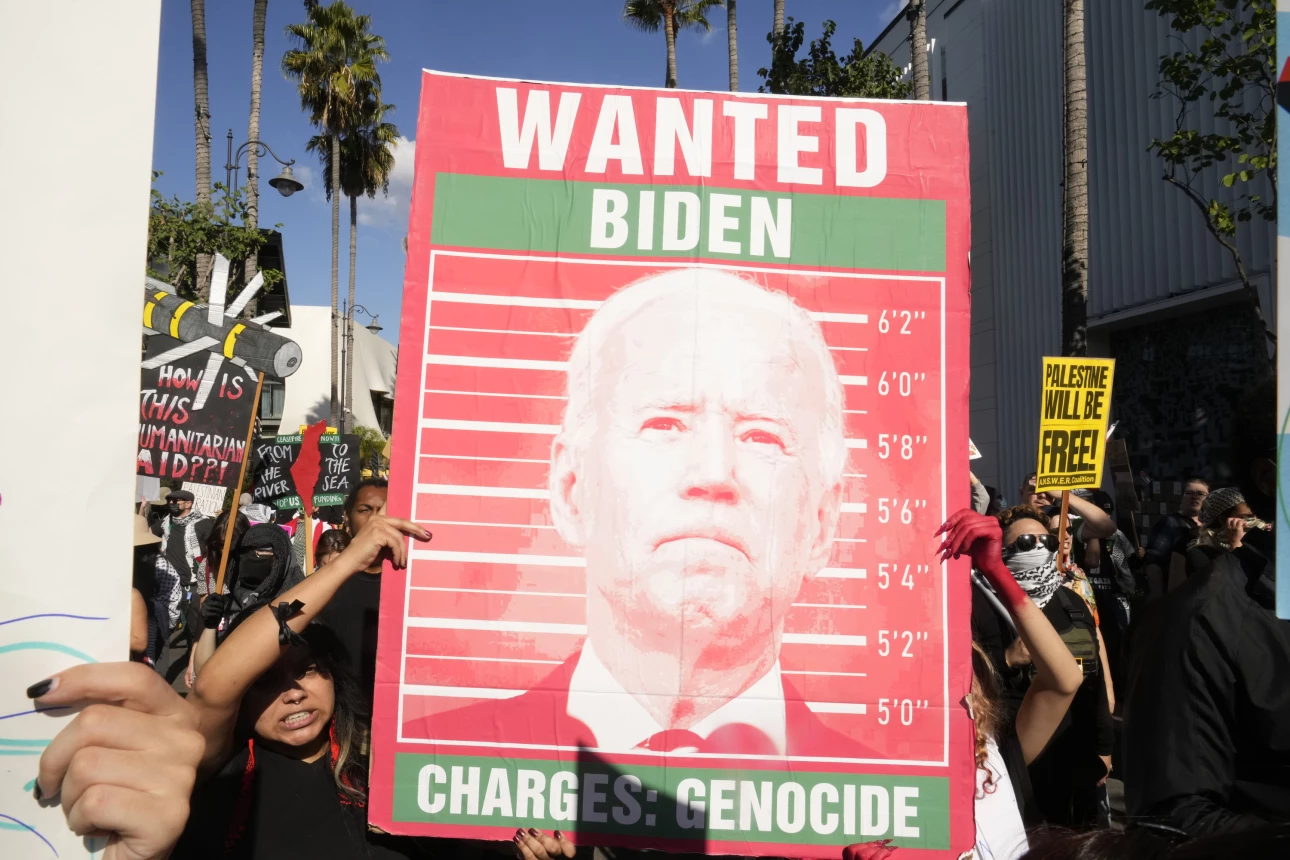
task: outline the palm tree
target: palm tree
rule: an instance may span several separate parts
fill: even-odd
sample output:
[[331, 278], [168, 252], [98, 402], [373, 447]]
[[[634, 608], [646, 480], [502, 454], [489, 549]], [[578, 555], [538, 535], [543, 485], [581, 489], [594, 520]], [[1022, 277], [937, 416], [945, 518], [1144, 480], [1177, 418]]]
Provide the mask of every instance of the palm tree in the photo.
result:
[[1089, 212], [1087, 166], [1087, 102], [1084, 21], [1084, 0], [1064, 0], [1065, 166], [1064, 189], [1064, 226], [1062, 272], [1062, 354], [1066, 356], [1083, 356], [1087, 354], [1086, 323], [1088, 284]]
[[[196, 202], [207, 210], [211, 209], [211, 200], [209, 104], [206, 27], [204, 0], [190, 0], [193, 53], [193, 70], [196, 159], [195, 170]], [[209, 290], [209, 279], [212, 263], [211, 255], [203, 254], [197, 258], [197, 278], [196, 291], [199, 298], [204, 298]]]
[[[389, 60], [384, 40], [370, 32], [370, 16], [357, 14], [341, 0], [328, 5], [308, 7], [306, 23], [289, 25], [285, 32], [299, 44], [283, 56], [282, 68], [287, 77], [297, 81], [302, 107], [310, 116], [311, 122], [330, 138], [330, 187], [339, 189], [341, 161], [339, 149], [342, 134], [358, 124], [359, 102], [364, 85], [381, 86], [375, 63]], [[332, 312], [330, 422], [335, 423], [338, 417], [339, 347], [337, 324], [339, 313], [339, 194], [332, 194]]]
[[930, 101], [930, 79], [926, 35], [926, 0], [911, 0], [906, 13], [910, 24], [911, 61], [915, 100]]
[[[268, 0], [255, 0], [253, 10], [253, 47], [250, 115], [248, 125], [248, 140], [255, 141], [259, 139], [260, 104], [267, 7]], [[252, 146], [247, 153], [246, 213], [244, 223], [250, 230], [258, 227], [258, 162], [257, 147]], [[248, 282], [257, 273], [258, 261], [254, 253], [246, 259], [245, 276]]]
[[[388, 194], [389, 178], [395, 164], [394, 150], [400, 133], [394, 124], [384, 121], [384, 116], [394, 110], [394, 105], [380, 103], [379, 93], [367, 87], [359, 111], [359, 125], [340, 136], [340, 191], [349, 199], [350, 225], [349, 272], [347, 314], [345, 320], [346, 353], [342, 423], [341, 428], [344, 433], [352, 414], [353, 370], [353, 333], [349, 322], [355, 302], [357, 234], [357, 199], [364, 195], [374, 199], [377, 191]], [[333, 194], [331, 162], [332, 147], [330, 136], [316, 135], [305, 148], [318, 154], [324, 165], [324, 188], [329, 200]]]
[[785, 24], [785, 0], [774, 0], [773, 36], [778, 37], [783, 33]]
[[729, 78], [729, 87], [732, 92], [738, 92], [738, 60], [736, 6], [736, 0], [726, 0], [727, 15]]
[[667, 57], [665, 85], [670, 88], [678, 87], [676, 65], [675, 40], [680, 31], [689, 28], [701, 29], [706, 32], [711, 31], [706, 16], [707, 11], [722, 4], [722, 0], [626, 0], [623, 9], [623, 17], [628, 23], [645, 32], [657, 32], [661, 27], [665, 34]]

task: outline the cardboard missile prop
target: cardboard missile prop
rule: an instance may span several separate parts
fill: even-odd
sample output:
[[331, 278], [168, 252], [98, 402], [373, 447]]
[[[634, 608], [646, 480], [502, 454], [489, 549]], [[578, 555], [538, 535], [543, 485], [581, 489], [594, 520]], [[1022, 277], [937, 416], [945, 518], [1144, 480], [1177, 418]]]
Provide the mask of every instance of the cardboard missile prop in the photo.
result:
[[226, 360], [254, 373], [266, 373], [279, 377], [291, 376], [300, 366], [302, 352], [298, 344], [267, 328], [264, 324], [281, 315], [279, 311], [246, 320], [238, 319], [250, 301], [263, 286], [263, 275], [259, 272], [230, 305], [226, 307], [229, 261], [221, 255], [215, 254], [209, 303], [203, 305], [185, 300], [175, 294], [170, 286], [152, 279], [146, 279], [143, 318], [144, 331], [148, 334], [167, 334], [183, 343], [176, 347], [143, 362], [143, 369], [152, 369], [205, 350], [210, 352], [206, 369], [192, 409], [202, 410], [214, 385], [221, 365]]

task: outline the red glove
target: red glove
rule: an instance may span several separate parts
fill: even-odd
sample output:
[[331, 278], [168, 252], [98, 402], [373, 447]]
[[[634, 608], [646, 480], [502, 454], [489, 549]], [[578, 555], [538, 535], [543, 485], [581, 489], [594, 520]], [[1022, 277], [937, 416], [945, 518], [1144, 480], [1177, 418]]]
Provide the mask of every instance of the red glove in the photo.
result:
[[861, 843], [846, 846], [843, 851], [843, 860], [888, 860], [894, 856], [894, 849], [889, 847], [889, 843], [893, 840], [888, 839], [879, 842]]
[[980, 515], [969, 509], [963, 509], [950, 517], [937, 532], [937, 536], [945, 533], [946, 537], [939, 549], [942, 562], [966, 553], [972, 558], [974, 565], [988, 580], [1000, 598], [1010, 610], [1015, 610], [1028, 598], [1002, 560], [1002, 530], [996, 518]]

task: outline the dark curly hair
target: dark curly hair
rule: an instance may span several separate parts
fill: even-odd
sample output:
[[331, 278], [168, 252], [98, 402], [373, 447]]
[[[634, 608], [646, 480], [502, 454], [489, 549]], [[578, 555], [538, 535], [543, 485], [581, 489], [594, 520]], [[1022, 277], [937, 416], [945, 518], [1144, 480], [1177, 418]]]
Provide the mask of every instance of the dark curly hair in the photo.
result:
[[[305, 642], [308, 655], [322, 676], [332, 681], [334, 690], [334, 708], [330, 725], [328, 759], [341, 805], [361, 810], [366, 804], [370, 719], [356, 679], [349, 668], [344, 647], [333, 630], [316, 621], [307, 626], [301, 635]], [[241, 775], [240, 786], [225, 835], [225, 853], [231, 853], [241, 841], [251, 818], [256, 776], [254, 722], [259, 715], [239, 712], [236, 737], [247, 746], [247, 759]]]
[[1006, 529], [1010, 526], [1022, 520], [1028, 519], [1039, 523], [1047, 529], [1050, 525], [1041, 512], [1028, 505], [1016, 505], [1003, 510], [997, 515], [1001, 528]]

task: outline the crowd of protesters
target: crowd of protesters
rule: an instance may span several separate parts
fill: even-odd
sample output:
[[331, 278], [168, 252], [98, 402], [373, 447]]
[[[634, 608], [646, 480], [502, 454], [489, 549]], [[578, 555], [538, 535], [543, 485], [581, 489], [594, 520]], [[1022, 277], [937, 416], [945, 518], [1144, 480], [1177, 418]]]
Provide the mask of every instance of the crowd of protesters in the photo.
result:
[[[1158, 520], [1139, 546], [1122, 531], [1109, 496], [1098, 491], [1071, 493], [1064, 510], [1059, 496], [1037, 491], [1033, 474], [1021, 484], [1014, 506], [972, 476], [972, 507], [953, 515], [938, 531], [941, 558], [971, 557], [972, 684], [964, 701], [976, 726], [976, 858], [1169, 858], [1290, 856], [1290, 623], [1275, 619], [1275, 549], [1270, 525], [1275, 499], [1273, 451], [1269, 443], [1252, 448], [1247, 470], [1223, 487], [1188, 479], [1178, 511]], [[131, 664], [79, 666], [30, 687], [41, 707], [93, 701], [50, 745], [41, 759], [35, 794], [62, 805], [77, 832], [110, 831], [125, 856], [195, 858], [466, 857], [501, 851], [495, 844], [393, 837], [366, 828], [366, 782], [382, 563], [404, 566], [409, 537], [420, 543], [432, 537], [419, 524], [385, 516], [386, 481], [369, 478], [350, 492], [341, 511], [324, 511], [311, 535], [299, 518], [284, 519], [244, 495], [236, 509], [209, 520], [193, 512], [193, 495], [181, 489], [142, 507], [136, 521]], [[562, 834], [522, 828], [506, 849], [522, 860], [546, 860], [592, 853]], [[170, 648], [186, 650], [185, 699], [158, 674]], [[1107, 783], [1113, 775], [1124, 783], [1127, 818], [1113, 822]], [[848, 860], [880, 860], [895, 850], [877, 842], [847, 847]], [[314, 571], [304, 571], [305, 541], [313, 541]], [[638, 853], [594, 848], [609, 857]]]

